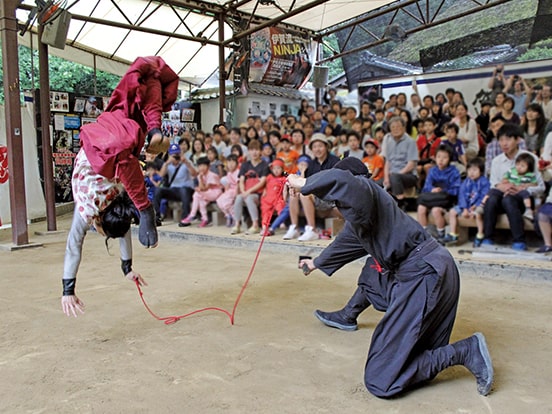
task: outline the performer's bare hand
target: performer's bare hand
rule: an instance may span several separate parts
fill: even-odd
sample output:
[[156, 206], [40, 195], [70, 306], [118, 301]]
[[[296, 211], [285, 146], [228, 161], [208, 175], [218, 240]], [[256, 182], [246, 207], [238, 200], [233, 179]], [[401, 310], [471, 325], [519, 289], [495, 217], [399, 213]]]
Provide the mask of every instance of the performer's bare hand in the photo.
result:
[[148, 285], [140, 274], [136, 272], [132, 271], [128, 273], [125, 276], [128, 280], [138, 282], [139, 286], [148, 286]]
[[306, 181], [306, 179], [296, 175], [289, 175], [287, 178], [287, 183], [289, 187], [290, 193], [293, 196], [297, 196], [300, 192], [301, 188], [305, 185]]
[[[309, 275], [312, 271], [316, 269], [313, 259], [301, 259], [298, 264], [298, 268], [303, 270], [304, 275]], [[308, 268], [308, 272], [306, 271]]]
[[75, 295], [63, 295], [61, 301], [62, 309], [64, 313], [68, 316], [72, 316], [76, 317], [78, 316], [77, 311], [83, 314], [84, 312], [84, 303]]

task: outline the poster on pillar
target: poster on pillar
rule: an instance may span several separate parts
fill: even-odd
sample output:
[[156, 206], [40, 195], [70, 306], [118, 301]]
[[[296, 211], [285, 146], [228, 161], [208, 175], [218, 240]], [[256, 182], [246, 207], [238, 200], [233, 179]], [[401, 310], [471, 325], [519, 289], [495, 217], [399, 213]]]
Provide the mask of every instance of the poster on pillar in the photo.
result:
[[312, 71], [316, 44], [303, 34], [276, 27], [268, 27], [253, 33], [250, 38], [250, 51], [249, 82], [253, 82], [289, 88], [300, 89], [309, 78]]

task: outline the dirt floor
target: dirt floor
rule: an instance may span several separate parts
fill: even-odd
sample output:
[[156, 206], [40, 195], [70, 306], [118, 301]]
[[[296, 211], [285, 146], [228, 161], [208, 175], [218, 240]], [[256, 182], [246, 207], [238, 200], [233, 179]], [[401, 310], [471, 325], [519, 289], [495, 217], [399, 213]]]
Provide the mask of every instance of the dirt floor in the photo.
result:
[[[333, 310], [342, 306], [354, 289], [361, 263], [352, 263], [331, 279], [317, 272], [306, 278], [296, 269], [297, 255], [263, 250], [251, 281], [237, 309], [235, 325], [222, 313], [202, 313], [168, 326], [153, 319], [145, 310], [133, 284], [123, 279], [119, 268], [118, 245], [114, 242], [109, 256], [99, 235], [88, 236], [76, 290], [86, 305], [86, 313], [76, 319], [63, 316], [60, 306], [61, 274], [66, 234], [30, 237], [44, 247], [10, 252], [1, 251], [0, 301], [2, 312], [0, 335], [0, 413], [346, 413], [552, 413], [552, 361], [550, 357], [552, 300], [552, 284], [490, 279], [472, 274], [463, 274], [461, 298], [453, 341], [479, 331], [485, 332], [496, 370], [494, 392], [488, 397], [478, 396], [474, 378], [463, 367], [451, 367], [426, 386], [392, 400], [381, 400], [368, 393], [363, 386], [363, 368], [372, 331], [382, 315], [371, 309], [361, 315], [359, 331], [348, 333], [325, 327], [311, 315], [315, 309]], [[135, 267], [150, 283], [143, 291], [152, 308], [161, 315], [181, 314], [206, 306], [219, 306], [230, 310], [254, 260], [255, 251], [163, 240], [159, 248], [149, 251], [136, 247]], [[0, 242], [9, 242], [12, 233], [2, 232]]]

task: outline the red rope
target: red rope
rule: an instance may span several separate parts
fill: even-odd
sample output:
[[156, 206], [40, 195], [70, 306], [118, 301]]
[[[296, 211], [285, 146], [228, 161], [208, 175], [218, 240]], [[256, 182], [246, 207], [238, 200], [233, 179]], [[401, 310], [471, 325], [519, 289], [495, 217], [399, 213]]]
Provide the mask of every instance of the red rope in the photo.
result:
[[144, 298], [142, 290], [138, 281], [135, 281], [142, 302], [149, 313], [156, 319], [163, 322], [167, 325], [176, 323], [179, 320], [198, 313], [209, 311], [216, 311], [224, 313], [229, 317], [232, 326], [234, 323], [236, 310], [246, 288], [251, 278], [260, 254], [266, 234], [263, 234], [256, 254], [248, 275], [236, 299], [231, 313], [224, 309], [216, 307], [208, 307], [200, 309], [178, 316], [172, 316], [160, 317], [151, 310]]

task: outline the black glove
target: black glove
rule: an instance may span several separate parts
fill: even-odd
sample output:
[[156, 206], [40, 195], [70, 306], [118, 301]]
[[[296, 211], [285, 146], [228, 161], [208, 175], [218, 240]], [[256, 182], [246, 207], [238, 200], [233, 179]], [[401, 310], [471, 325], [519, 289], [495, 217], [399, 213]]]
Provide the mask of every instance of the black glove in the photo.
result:
[[141, 211], [140, 212], [139, 236], [139, 240], [141, 244], [145, 246], [146, 248], [153, 247], [157, 244], [158, 240], [158, 236], [157, 229], [155, 223], [155, 210], [151, 204], [149, 207]]

